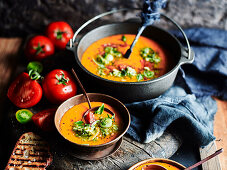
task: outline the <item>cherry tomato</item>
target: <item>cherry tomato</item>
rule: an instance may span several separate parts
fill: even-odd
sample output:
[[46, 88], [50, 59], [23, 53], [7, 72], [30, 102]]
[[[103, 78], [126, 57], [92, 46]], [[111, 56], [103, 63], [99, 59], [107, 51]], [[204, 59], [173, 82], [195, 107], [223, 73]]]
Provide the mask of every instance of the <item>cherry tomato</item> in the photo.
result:
[[27, 108], [31, 107], [35, 105], [41, 100], [42, 96], [42, 89], [38, 82], [35, 80], [31, 80], [31, 79], [27, 73], [24, 72], [18, 76], [11, 84], [8, 90], [7, 95], [8, 97], [11, 101], [13, 103], [18, 107], [23, 108]]
[[46, 76], [45, 76], [43, 81], [42, 84], [44, 94], [48, 100], [52, 103], [57, 104], [59, 104], [71, 97], [72, 97], [76, 94], [77, 90], [77, 86], [76, 85], [69, 73], [63, 70], [57, 69], [50, 71]]
[[94, 114], [92, 112], [88, 112], [85, 116], [84, 119], [87, 124], [90, 124], [94, 122], [95, 121]]
[[32, 116], [32, 121], [33, 119], [34, 124], [44, 131], [50, 131], [54, 130], [54, 118], [56, 110], [55, 108], [50, 108], [52, 109], [47, 109], [35, 114], [35, 115]]
[[28, 59], [33, 60], [41, 60], [49, 56], [54, 54], [54, 46], [51, 40], [48, 38], [44, 36], [39, 35], [31, 38], [26, 45], [25, 49], [25, 53], [28, 58]]
[[46, 30], [46, 34], [51, 40], [58, 49], [65, 49], [66, 45], [68, 42], [73, 36], [73, 31], [69, 24], [65, 22], [61, 21], [57, 21], [59, 22], [53, 22], [48, 25]]

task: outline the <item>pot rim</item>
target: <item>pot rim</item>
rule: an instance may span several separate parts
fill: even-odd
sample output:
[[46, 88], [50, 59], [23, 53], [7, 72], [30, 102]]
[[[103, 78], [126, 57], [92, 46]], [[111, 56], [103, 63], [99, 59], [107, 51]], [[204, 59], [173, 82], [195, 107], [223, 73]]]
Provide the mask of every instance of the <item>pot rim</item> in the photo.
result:
[[[180, 65], [184, 64], [181, 61], [180, 63], [181, 58], [186, 57], [182, 54], [182, 50], [186, 50], [184, 48], [176, 37], [171, 34], [165, 30], [159, 27], [151, 25], [151, 26], [148, 27], [156, 27], [154, 28], [159, 29], [162, 31], [166, 33], [174, 39], [179, 46], [180, 50], [181, 50], [180, 53], [181, 54], [179, 57], [178, 63], [169, 71], [163, 75], [154, 79], [149, 80], [145, 81], [135, 82], [125, 82], [115, 81], [103, 78], [96, 75], [87, 70], [81, 63], [78, 56], [78, 48], [80, 44], [80, 42], [84, 39], [86, 35], [91, 34], [98, 29], [100, 29], [106, 27], [115, 25], [130, 24], [130, 22], [125, 22], [121, 23], [116, 23], [103, 25], [96, 28], [88, 32], [79, 39], [78, 44], [77, 44], [74, 52], [75, 58], [77, 63], [83, 70], [84, 71], [91, 76], [96, 78], [100, 80], [115, 84], [128, 85], [140, 85], [153, 83], [161, 80], [167, 77], [171, 74], [172, 74], [177, 70], [179, 69]], [[138, 23], [134, 23], [134, 24], [138, 24], [139, 25]]]
[[[117, 99], [111, 96], [105, 94], [99, 93], [86, 93], [89, 95], [87, 96], [92, 95], [99, 95], [104, 96], [108, 98], [110, 98], [115, 101], [119, 103], [123, 106], [127, 113], [128, 118], [128, 122], [126, 128], [124, 130], [119, 136], [112, 140], [106, 143], [105, 143], [98, 145], [93, 145], [79, 144], [71, 141], [63, 136], [57, 127], [57, 125], [56, 114], [55, 114], [54, 123], [57, 130], [60, 135], [65, 139], [71, 143], [76, 145], [80, 147], [95, 148], [106, 146], [110, 144], [113, 144], [120, 140], [127, 131], [130, 125], [131, 121], [130, 113], [129, 112], [125, 105], [120, 101]], [[77, 95], [72, 97], [63, 102], [57, 109], [55, 113], [59, 110], [60, 107], [70, 100], [73, 100], [71, 99], [75, 98], [85, 95], [83, 94], [79, 94]], [[61, 119], [63, 117], [62, 115]], [[66, 112], [63, 114], [64, 115]], [[60, 123], [59, 124], [60, 126]]]

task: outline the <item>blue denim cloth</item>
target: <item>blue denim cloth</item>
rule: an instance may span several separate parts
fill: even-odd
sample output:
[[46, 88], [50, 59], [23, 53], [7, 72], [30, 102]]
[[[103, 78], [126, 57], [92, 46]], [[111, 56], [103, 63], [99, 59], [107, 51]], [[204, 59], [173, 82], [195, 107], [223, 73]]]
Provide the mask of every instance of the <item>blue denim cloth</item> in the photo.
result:
[[[132, 121], [129, 129], [127, 133], [136, 140], [140, 142], [148, 143], [162, 135], [170, 124], [181, 136], [186, 136], [192, 141], [199, 146], [205, 146], [215, 139], [213, 135], [213, 124], [214, 116], [217, 110], [217, 106], [215, 101], [210, 96], [217, 96], [223, 99], [227, 99], [227, 31], [214, 29], [200, 28], [192, 28], [185, 31], [192, 47], [195, 53], [195, 61], [191, 64], [182, 66], [182, 69], [178, 73], [177, 77], [173, 86], [169, 90], [159, 97], [157, 98], [144, 101], [131, 103], [126, 105], [130, 112]], [[180, 39], [184, 40], [179, 32], [174, 31], [173, 34]]]

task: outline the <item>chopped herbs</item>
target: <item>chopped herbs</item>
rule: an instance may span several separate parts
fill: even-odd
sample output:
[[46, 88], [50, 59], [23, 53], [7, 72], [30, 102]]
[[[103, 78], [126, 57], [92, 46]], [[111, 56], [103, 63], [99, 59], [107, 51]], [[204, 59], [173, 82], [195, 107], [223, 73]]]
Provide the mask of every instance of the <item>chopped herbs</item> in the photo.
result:
[[140, 52], [141, 57], [144, 59], [146, 60], [144, 61], [148, 61], [152, 63], [160, 63], [161, 59], [160, 58], [156, 52], [150, 48], [146, 47], [147, 48], [143, 48]]
[[122, 41], [124, 42], [128, 41], [127, 40], [124, 34], [122, 37]]
[[[148, 62], [152, 65], [148, 67], [145, 66], [144, 68], [137, 70], [132, 67], [128, 65], [120, 64], [116, 64], [117, 59], [123, 57], [123, 53], [119, 52], [117, 48], [110, 46], [108, 46], [104, 48], [104, 54], [100, 55], [99, 53], [94, 60], [94, 57], [93, 60], [98, 66], [97, 69], [97, 74], [104, 77], [107, 76], [112, 76], [122, 78], [136, 78], [138, 82], [146, 80], [155, 78], [158, 73], [160, 72], [156, 70], [156, 69], [161, 60], [160, 56], [152, 49], [148, 47], [142, 48], [140, 51], [140, 55], [144, 60], [144, 62]], [[126, 38], [124, 34], [122, 37], [122, 41], [126, 42]]]
[[[101, 118], [90, 124], [87, 124], [82, 121], [78, 121], [73, 123], [73, 125], [72, 129], [75, 133], [76, 136], [86, 141], [97, 140], [98, 137], [106, 137], [107, 135], [111, 135], [117, 131], [118, 131], [118, 125], [116, 125], [115, 120], [115, 114], [111, 116], [108, 114], [107, 113], [107, 117]], [[96, 112], [97, 114], [101, 115], [104, 109], [104, 104], [101, 105]]]
[[101, 118], [100, 125], [100, 126], [104, 128], [108, 128], [112, 126], [112, 119], [107, 117], [102, 119]]
[[137, 81], [139, 81], [143, 80], [143, 75], [141, 74], [137, 74], [136, 79], [137, 77]]

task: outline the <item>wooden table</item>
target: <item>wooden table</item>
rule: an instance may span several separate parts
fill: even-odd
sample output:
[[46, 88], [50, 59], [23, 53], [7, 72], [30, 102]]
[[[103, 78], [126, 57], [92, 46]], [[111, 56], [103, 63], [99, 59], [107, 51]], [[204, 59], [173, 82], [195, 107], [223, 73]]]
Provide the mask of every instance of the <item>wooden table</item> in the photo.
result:
[[[0, 38], [0, 69], [1, 67], [0, 76], [0, 93], [1, 95], [0, 104], [4, 102], [3, 101], [5, 97], [1, 97], [6, 95], [6, 90], [12, 77], [14, 69], [17, 63], [18, 57], [14, 57], [18, 55], [18, 51], [21, 45], [22, 41], [20, 38]], [[201, 158], [203, 158], [213, 153], [216, 149], [216, 144], [218, 148], [222, 148], [227, 149], [227, 101], [222, 101], [218, 99], [214, 99], [217, 101], [218, 107], [218, 111], [215, 117], [214, 126], [214, 134], [217, 138], [216, 141], [204, 148], [200, 148]], [[218, 157], [211, 160], [205, 164], [203, 165], [203, 169], [206, 170], [216, 170], [214, 169], [220, 170], [222, 166], [222, 170], [227, 170], [227, 151], [223, 151], [225, 152], [220, 155], [220, 165]], [[0, 109], [2, 110], [3, 106], [4, 105], [0, 105]], [[1, 112], [0, 116], [0, 120], [1, 120], [2, 114]]]

